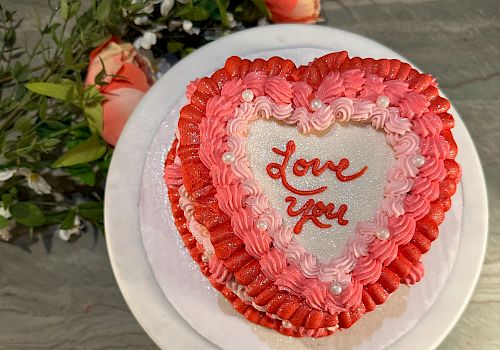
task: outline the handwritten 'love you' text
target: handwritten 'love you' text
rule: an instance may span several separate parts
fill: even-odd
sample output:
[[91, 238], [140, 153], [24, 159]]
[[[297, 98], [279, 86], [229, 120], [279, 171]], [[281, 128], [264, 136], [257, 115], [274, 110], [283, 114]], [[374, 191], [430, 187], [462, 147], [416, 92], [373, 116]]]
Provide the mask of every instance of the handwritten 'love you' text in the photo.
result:
[[[287, 210], [287, 214], [292, 217], [302, 215], [293, 228], [294, 234], [299, 234], [306, 222], [310, 220], [313, 224], [320, 228], [328, 228], [332, 225], [321, 221], [320, 216], [330, 220], [336, 219], [339, 225], [348, 225], [348, 220], [343, 218], [349, 207], [345, 204], [340, 205], [336, 211], [333, 203], [326, 204], [321, 201], [316, 201], [312, 198], [307, 200], [305, 204], [299, 209], [295, 209], [298, 199], [294, 196], [289, 196], [285, 198], [285, 202], [289, 204]], [[292, 171], [295, 176], [306, 176], [310, 169], [312, 176], [320, 176], [327, 170], [333, 172], [339, 181], [344, 182], [355, 180], [364, 174], [368, 170], [367, 165], [354, 174], [346, 175], [343, 172], [349, 167], [350, 163], [348, 159], [342, 158], [336, 165], [331, 159], [321, 165], [321, 161], [317, 158], [310, 160], [299, 158], [294, 163], [292, 167]], [[296, 146], [294, 140], [289, 140], [284, 151], [277, 148], [272, 149], [273, 152], [283, 157], [281, 164], [277, 163], [269, 163], [266, 168], [267, 173], [271, 178], [276, 180], [280, 179], [283, 186], [289, 191], [296, 195], [305, 196], [309, 196], [321, 193], [327, 190], [328, 186], [322, 186], [312, 189], [299, 189], [290, 184], [287, 178], [287, 168], [290, 162], [290, 158], [296, 152]]]

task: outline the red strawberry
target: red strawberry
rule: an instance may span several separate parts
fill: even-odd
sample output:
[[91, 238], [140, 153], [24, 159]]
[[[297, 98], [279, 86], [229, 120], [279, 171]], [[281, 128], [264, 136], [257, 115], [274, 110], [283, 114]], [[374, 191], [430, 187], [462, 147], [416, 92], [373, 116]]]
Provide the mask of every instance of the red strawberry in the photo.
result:
[[254, 280], [256, 279], [260, 272], [260, 265], [258, 261], [254, 259], [247, 264], [242, 268], [234, 274], [235, 277], [238, 283], [245, 286], [249, 284]]
[[374, 302], [378, 305], [383, 304], [386, 300], [389, 294], [384, 289], [380, 284], [375, 282], [375, 283], [365, 286], [365, 288], [370, 295]]
[[251, 283], [247, 285], [246, 291], [249, 296], [254, 297], [261, 293], [263, 291], [271, 285], [272, 285], [273, 281], [271, 280], [265, 275], [261, 272]]
[[376, 308], [376, 304], [369, 294], [366, 290], [367, 289], [363, 289], [362, 294], [362, 302], [364, 305], [367, 312], [374, 310]]
[[241, 249], [232, 254], [230, 258], [224, 261], [224, 266], [231, 272], [236, 272], [240, 269], [251, 260], [253, 259], [246, 251], [245, 249]]
[[441, 120], [443, 125], [443, 129], [452, 129], [455, 125], [455, 121], [452, 115], [448, 113], [441, 113], [437, 115], [439, 116]]
[[390, 68], [391, 68], [389, 60], [385, 59], [379, 59], [374, 62], [373, 71], [377, 76], [381, 77], [385, 80], [389, 74], [390, 72]]
[[409, 74], [411, 69], [412, 69], [410, 65], [409, 64], [400, 62], [400, 66], [398, 71], [394, 79], [397, 80], [402, 80], [402, 81], [406, 80]]
[[390, 67], [389, 73], [387, 76], [387, 80], [392, 80], [396, 79], [396, 78], [401, 66], [401, 62], [399, 60], [395, 59], [391, 59], [390, 61], [389, 59]]
[[440, 96], [437, 96], [431, 103], [429, 107], [430, 111], [435, 113], [436, 114], [447, 112], [450, 107], [450, 104], [448, 100]]
[[275, 56], [273, 56], [267, 61], [266, 66], [266, 74], [269, 76], [274, 76], [278, 75], [281, 70], [281, 64], [283, 61], [283, 59], [279, 57]]
[[427, 74], [420, 74], [416, 76], [409, 80], [409, 89], [415, 92], [420, 93], [427, 89], [433, 81], [433, 77], [431, 75]]
[[425, 96], [427, 99], [427, 100], [431, 101], [436, 98], [439, 94], [439, 91], [435, 86], [429, 85], [425, 90], [420, 93]]
[[303, 303], [301, 303], [299, 307], [292, 316], [288, 318], [289, 320], [294, 326], [299, 327], [303, 326], [306, 322], [306, 317], [312, 312], [312, 308], [309, 307]]
[[222, 68], [218, 70], [211, 76], [211, 80], [216, 83], [219, 90], [220, 91], [225, 83], [232, 78], [230, 77], [229, 73], [226, 70], [225, 68]]
[[238, 236], [233, 235], [232, 237], [219, 243], [215, 245], [214, 246], [215, 252], [216, 254], [219, 259], [226, 259], [232, 254], [236, 251], [239, 250], [244, 247], [244, 244], [242, 240], [237, 237]]

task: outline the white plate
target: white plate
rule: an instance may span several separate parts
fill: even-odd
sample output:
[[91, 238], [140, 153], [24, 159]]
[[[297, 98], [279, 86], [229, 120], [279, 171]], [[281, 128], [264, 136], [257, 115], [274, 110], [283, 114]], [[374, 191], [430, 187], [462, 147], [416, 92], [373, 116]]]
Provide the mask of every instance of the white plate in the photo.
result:
[[[284, 49], [303, 48], [333, 51], [347, 50], [351, 56], [358, 55], [368, 57], [390, 57], [408, 61], [394, 52], [368, 39], [343, 31], [317, 26], [282, 25], [251, 29], [219, 40], [198, 50], [176, 65], [152, 88], [138, 106], [123, 133], [115, 152], [108, 178], [106, 191], [105, 216], [108, 246], [114, 271], [122, 292], [132, 311], [143, 327], [161, 348], [214, 348], [212, 344], [196, 333], [172, 307], [154, 276], [155, 267], [151, 268], [145, 247], [151, 246], [151, 242], [144, 243], [141, 238], [140, 211], [142, 175], [149, 151], [155, 147], [153, 140], [159, 129], [165, 129], [172, 133], [175, 128], [175, 119], [166, 117], [182, 97], [183, 87], [194, 77], [206, 75], [222, 65], [229, 55], [252, 56], [258, 52]], [[393, 348], [431, 348], [437, 346], [454, 324], [467, 304], [478, 277], [484, 256], [487, 234], [487, 209], [485, 185], [479, 161], [472, 141], [458, 115], [454, 113], [457, 123], [454, 133], [459, 147], [459, 161], [465, 170], [462, 182], [464, 200], [462, 228], [456, 261], [450, 276], [435, 303], [415, 326], [394, 344]], [[166, 225], [155, 229], [172, 230], [170, 226]], [[163, 135], [164, 140], [171, 136]]]

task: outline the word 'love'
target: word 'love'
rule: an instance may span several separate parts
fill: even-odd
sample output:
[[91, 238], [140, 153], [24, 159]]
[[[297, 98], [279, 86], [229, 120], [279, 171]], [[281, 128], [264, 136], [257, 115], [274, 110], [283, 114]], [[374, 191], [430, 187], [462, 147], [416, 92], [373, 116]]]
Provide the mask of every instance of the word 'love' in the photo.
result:
[[[348, 225], [348, 220], [344, 216], [348, 208], [346, 204], [342, 204], [336, 211], [333, 203], [326, 204], [321, 201], [316, 202], [314, 199], [308, 199], [304, 205], [298, 210], [294, 209], [297, 203], [297, 198], [293, 196], [289, 196], [285, 198], [285, 202], [289, 203], [287, 210], [287, 214], [292, 217], [301, 215], [300, 219], [295, 225], [293, 230], [295, 234], [300, 234], [304, 224], [309, 220], [319, 228], [329, 228], [332, 224], [326, 224], [318, 219], [322, 216], [329, 220], [337, 219], [338, 225]], [[367, 171], [368, 167], [366, 166], [354, 174], [344, 176], [343, 172], [349, 167], [350, 163], [348, 159], [342, 158], [337, 165], [333, 161], [329, 160], [322, 165], [320, 160], [317, 158], [310, 160], [299, 158], [294, 163], [292, 167], [292, 171], [295, 176], [306, 176], [310, 169], [312, 176], [320, 176], [327, 170], [333, 172], [338, 180], [342, 182], [351, 181], [360, 177]], [[288, 182], [286, 171], [291, 157], [296, 152], [296, 146], [294, 140], [289, 140], [284, 151], [277, 148], [272, 149], [273, 152], [283, 157], [281, 164], [275, 163], [269, 163], [266, 168], [268, 175], [275, 180], [280, 179], [285, 188], [296, 195], [307, 196], [318, 194], [327, 190], [327, 185], [312, 189], [300, 189], [293, 186]]]

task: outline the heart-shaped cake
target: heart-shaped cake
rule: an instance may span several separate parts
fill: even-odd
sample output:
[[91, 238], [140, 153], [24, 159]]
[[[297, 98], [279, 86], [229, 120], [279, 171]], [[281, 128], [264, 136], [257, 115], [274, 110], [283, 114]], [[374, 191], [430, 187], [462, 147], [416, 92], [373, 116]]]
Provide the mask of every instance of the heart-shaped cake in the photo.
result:
[[438, 235], [438, 226], [451, 206], [451, 199], [462, 174], [455, 160], [457, 148], [450, 130], [454, 125], [454, 118], [447, 112], [450, 103], [440, 95], [434, 78], [394, 59], [349, 58], [346, 52], [335, 52], [317, 59], [308, 65], [297, 67], [292, 61], [278, 57], [251, 61], [233, 57], [210, 77], [195, 80], [187, 88], [188, 104], [181, 109], [176, 137], [166, 159], [164, 175], [176, 224], [190, 254], [213, 285], [234, 307], [250, 321], [291, 336], [322, 337], [352, 325], [367, 312], [372, 311], [403, 283], [411, 286], [423, 277], [424, 269], [421, 259]]

